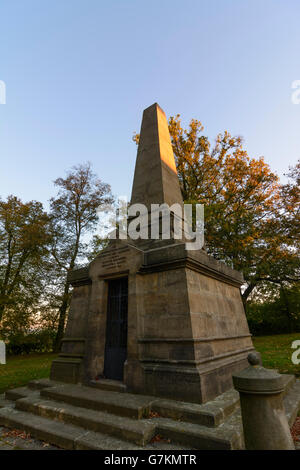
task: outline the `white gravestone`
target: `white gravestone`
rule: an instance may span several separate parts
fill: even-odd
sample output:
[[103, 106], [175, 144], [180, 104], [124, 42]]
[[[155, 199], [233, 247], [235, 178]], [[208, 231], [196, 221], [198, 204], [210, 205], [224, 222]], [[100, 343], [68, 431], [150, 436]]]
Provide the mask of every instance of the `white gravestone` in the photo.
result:
[[6, 364], [6, 346], [4, 342], [0, 340], [0, 364]]

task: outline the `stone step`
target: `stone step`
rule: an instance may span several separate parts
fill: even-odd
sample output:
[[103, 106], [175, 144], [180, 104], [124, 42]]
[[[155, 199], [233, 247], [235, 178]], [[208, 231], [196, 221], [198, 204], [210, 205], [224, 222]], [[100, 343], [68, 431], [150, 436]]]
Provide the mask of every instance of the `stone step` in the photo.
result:
[[293, 385], [289, 390], [283, 401], [284, 406], [288, 421], [290, 426], [292, 426], [297, 416], [298, 412], [300, 409], [300, 379], [299, 379], [295, 381]]
[[183, 445], [189, 445], [191, 449], [208, 450], [234, 450], [243, 449], [244, 446], [242, 432], [242, 423], [239, 410], [238, 410], [232, 414], [228, 421], [216, 428], [212, 428], [192, 423], [176, 421], [168, 418], [152, 419], [156, 421], [157, 429], [157, 433], [163, 437], [170, 439], [173, 442]]
[[61, 421], [67, 424], [71, 424], [89, 430], [103, 433], [143, 446], [147, 444], [155, 434], [156, 424], [150, 419], [143, 419], [139, 420], [113, 415], [106, 412], [97, 411], [54, 401], [44, 399], [40, 397], [30, 397], [17, 400], [16, 405], [16, 409], [34, 414], [55, 420]]
[[84, 408], [100, 411], [105, 411], [112, 414], [138, 419], [145, 418], [149, 416], [151, 405], [156, 398], [143, 395], [133, 395], [133, 394], [99, 390], [94, 388], [85, 386], [68, 384], [65, 384], [49, 388], [45, 388], [40, 391], [41, 397], [49, 398], [53, 400], [67, 403]]
[[233, 390], [226, 392], [212, 402], [201, 405], [193, 403], [188, 403], [154, 397], [147, 397], [139, 395], [100, 390], [94, 388], [77, 385], [57, 383], [45, 379], [42, 381], [34, 381], [30, 382], [29, 387], [22, 387], [8, 391], [6, 396], [11, 400], [16, 400], [30, 396], [38, 397], [40, 392], [42, 397], [49, 398], [56, 401], [60, 401], [84, 408], [103, 411], [122, 416], [139, 419], [149, 416], [150, 411], [154, 411], [163, 417], [200, 424], [207, 426], [214, 427], [222, 423], [234, 410], [239, 403], [239, 397], [237, 392]]
[[31, 389], [34, 390], [41, 390], [44, 388], [60, 385], [60, 382], [55, 381], [48, 379], [50, 378], [45, 378], [43, 379], [39, 379], [30, 381], [27, 386]]
[[41, 451], [47, 451], [51, 450], [60, 451], [64, 449], [59, 448], [56, 446], [51, 445], [45, 442], [36, 440], [33, 442], [29, 442], [23, 439], [18, 439], [14, 448], [14, 450], [18, 450]]
[[45, 388], [41, 390], [41, 396], [49, 398], [57, 401], [61, 401], [84, 408], [93, 409], [132, 418], [140, 419], [149, 415], [150, 411], [154, 411], [163, 417], [200, 424], [206, 426], [215, 427], [222, 423], [236, 408], [239, 404], [239, 394], [233, 389], [223, 394], [211, 402], [201, 405], [193, 403], [188, 403], [154, 397], [150, 397], [122, 392], [116, 392], [88, 387], [76, 385], [66, 384], [50, 388]]
[[100, 379], [98, 380], [92, 380], [90, 383], [91, 386], [99, 389], [102, 390], [114, 391], [119, 392], [126, 392], [126, 385], [123, 383], [119, 381], [106, 379]]
[[[138, 446], [134, 443], [112, 437], [102, 433], [84, 429], [83, 427], [47, 418], [17, 409], [9, 408], [2, 408], [0, 411], [0, 425], [21, 429], [28, 433], [35, 438], [65, 449], [78, 449], [87, 450], [91, 449], [118, 450], [151, 449], [155, 448], [160, 449], [183, 449], [221, 450], [232, 449], [237, 449], [241, 448], [238, 434], [230, 425], [223, 429], [213, 428], [208, 428], [190, 423], [185, 423], [164, 418], [155, 418], [151, 419], [151, 426], [156, 426], [156, 434], [167, 440], [171, 440], [173, 444], [159, 443], [155, 446], [153, 444], [149, 444], [144, 447]], [[29, 399], [21, 399], [18, 403], [24, 401]]]
[[210, 402], [203, 404], [190, 403], [164, 399], [157, 399], [152, 405], [151, 409], [159, 414], [160, 416], [177, 420], [199, 424], [210, 427], [215, 427], [220, 425], [239, 405], [239, 395], [237, 391], [233, 389], [231, 389]]
[[58, 447], [70, 450], [91, 450], [95, 449], [100, 450], [137, 450], [142, 448], [135, 445], [103, 434], [85, 430], [85, 429], [72, 425], [56, 421], [17, 410], [13, 408], [0, 408], [0, 425], [24, 430], [32, 436], [40, 440], [45, 441]]
[[10, 400], [8, 400], [5, 398], [5, 394], [0, 394], [0, 408], [6, 407], [9, 406], [14, 406], [14, 402]]
[[[60, 383], [59, 385], [43, 388], [39, 385], [33, 389], [24, 387], [8, 391], [4, 401], [11, 396], [17, 408], [5, 407], [0, 408], [0, 425], [22, 429], [37, 438], [66, 449], [103, 449], [107, 450], [124, 449], [169, 449], [173, 448], [184, 449], [243, 449], [243, 439], [241, 415], [238, 405], [237, 393], [229, 391], [211, 402], [201, 405], [179, 402], [140, 395], [100, 390], [94, 388]], [[288, 391], [284, 399], [284, 405], [290, 426], [293, 422], [300, 407], [300, 380], [295, 381], [286, 378]], [[160, 435], [158, 442], [151, 442], [152, 435]], [[224, 409], [223, 416], [217, 413], [217, 408]], [[209, 417], [206, 425], [203, 424], [204, 416]], [[158, 413], [155, 418], [154, 410]]]
[[6, 391], [5, 396], [6, 399], [11, 401], [15, 401], [21, 398], [25, 398], [25, 397], [33, 395], [37, 396], [39, 395], [39, 391], [37, 390], [33, 390], [28, 387], [19, 387], [14, 389], [8, 390]]

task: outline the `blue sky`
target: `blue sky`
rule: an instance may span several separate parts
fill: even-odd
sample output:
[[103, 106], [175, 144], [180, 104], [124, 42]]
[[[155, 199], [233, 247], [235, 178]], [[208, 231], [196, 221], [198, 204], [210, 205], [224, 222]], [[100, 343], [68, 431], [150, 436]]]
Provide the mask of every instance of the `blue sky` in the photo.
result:
[[291, 104], [292, 82], [300, 78], [300, 4], [299, 0], [138, 0], [2, 0], [0, 6], [0, 80], [5, 81], [7, 89], [6, 105], [0, 105], [0, 196], [14, 194], [25, 200], [37, 199], [45, 203], [55, 192], [52, 181], [76, 164], [90, 160], [102, 180], [111, 184], [115, 195], [130, 194], [137, 148], [131, 140], [134, 131], [139, 131], [143, 109], [155, 102], [159, 103], [168, 116], [180, 113], [185, 124], [193, 117], [201, 120], [211, 140], [223, 129], [242, 136], [250, 156], [262, 156], [280, 176], [300, 158], [300, 105]]

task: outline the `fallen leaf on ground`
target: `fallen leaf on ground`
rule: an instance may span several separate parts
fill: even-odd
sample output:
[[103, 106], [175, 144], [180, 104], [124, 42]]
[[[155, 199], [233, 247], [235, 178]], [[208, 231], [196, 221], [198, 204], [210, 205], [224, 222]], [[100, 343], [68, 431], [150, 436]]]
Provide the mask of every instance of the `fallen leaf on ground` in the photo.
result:
[[291, 429], [291, 432], [294, 442], [300, 442], [300, 417], [297, 417], [295, 422]]
[[152, 438], [150, 442], [152, 443], [157, 442], [165, 442], [170, 443], [170, 439], [166, 439], [162, 436], [158, 434], [156, 435]]
[[159, 413], [152, 411], [151, 410], [148, 416], [148, 418], [155, 418], [160, 417]]
[[25, 433], [27, 432], [16, 429], [13, 429], [3, 434], [3, 437], [7, 437], [20, 438], [25, 440], [26, 439], [30, 439], [31, 437], [30, 433]]

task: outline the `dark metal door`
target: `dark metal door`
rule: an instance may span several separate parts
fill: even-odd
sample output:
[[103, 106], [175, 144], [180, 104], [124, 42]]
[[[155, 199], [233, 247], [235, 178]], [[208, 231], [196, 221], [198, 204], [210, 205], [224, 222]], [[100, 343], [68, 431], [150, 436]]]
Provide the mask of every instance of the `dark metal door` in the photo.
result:
[[128, 305], [128, 279], [125, 278], [118, 279], [109, 281], [108, 290], [107, 318], [106, 325], [106, 340], [105, 351], [104, 372], [104, 376], [109, 379], [119, 380], [123, 380], [123, 368], [127, 355], [127, 327]]

